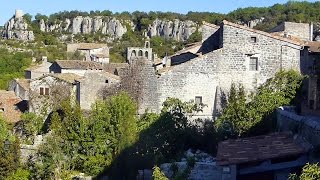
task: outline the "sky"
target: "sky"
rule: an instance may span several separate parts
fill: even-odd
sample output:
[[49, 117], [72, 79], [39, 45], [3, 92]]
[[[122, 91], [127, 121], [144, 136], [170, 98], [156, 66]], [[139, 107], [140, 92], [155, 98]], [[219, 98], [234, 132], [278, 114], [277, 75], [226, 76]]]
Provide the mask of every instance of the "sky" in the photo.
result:
[[[24, 13], [28, 13], [34, 16], [38, 13], [49, 15], [60, 11], [69, 10], [89, 11], [92, 10], [109, 10], [115, 12], [120, 12], [127, 11], [132, 12], [137, 10], [146, 12], [153, 11], [162, 11], [166, 12], [168, 11], [182, 13], [186, 13], [190, 11], [207, 12], [227, 13], [238, 8], [248, 7], [252, 6], [257, 7], [261, 7], [270, 6], [277, 3], [286, 3], [288, 0], [0, 0], [0, 26], [2, 25], [14, 15], [15, 9], [21, 9]], [[313, 2], [316, 0], [309, 0], [309, 2]]]

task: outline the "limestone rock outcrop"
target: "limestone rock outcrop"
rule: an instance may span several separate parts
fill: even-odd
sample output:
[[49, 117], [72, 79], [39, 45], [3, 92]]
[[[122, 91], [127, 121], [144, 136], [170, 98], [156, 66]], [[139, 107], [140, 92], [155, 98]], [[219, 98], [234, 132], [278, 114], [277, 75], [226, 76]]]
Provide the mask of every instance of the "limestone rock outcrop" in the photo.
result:
[[1, 34], [4, 39], [15, 39], [25, 41], [33, 41], [35, 37], [33, 31], [29, 31], [27, 22], [25, 21], [23, 17], [17, 17], [13, 16], [9, 21], [5, 23], [4, 28]]
[[160, 36], [167, 38], [172, 38], [178, 41], [186, 41], [190, 36], [192, 34], [197, 30], [197, 24], [194, 22], [188, 20], [186, 21], [181, 21], [177, 19], [173, 21], [156, 19], [148, 28], [147, 30], [147, 34], [149, 37]]
[[103, 16], [87, 17], [78, 16], [72, 19], [67, 19], [62, 23], [55, 23], [47, 24], [43, 21], [41, 19], [40, 26], [40, 30], [44, 32], [63, 31], [69, 32], [73, 34], [87, 34], [100, 32], [104, 34], [108, 35], [113, 38], [121, 38], [128, 30], [125, 24], [129, 24], [132, 28], [135, 26], [132, 26], [133, 22], [127, 22], [120, 20], [117, 19], [113, 17], [101, 17]]

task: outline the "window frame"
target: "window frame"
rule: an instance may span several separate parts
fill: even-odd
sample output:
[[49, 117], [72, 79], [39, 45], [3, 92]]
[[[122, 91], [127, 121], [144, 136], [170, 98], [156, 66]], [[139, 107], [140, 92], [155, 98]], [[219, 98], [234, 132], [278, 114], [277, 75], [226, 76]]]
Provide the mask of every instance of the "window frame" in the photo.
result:
[[255, 36], [251, 36], [250, 38], [250, 42], [253, 43], [257, 43], [257, 37]]
[[254, 56], [250, 56], [249, 59], [249, 71], [258, 71], [259, 69], [259, 58]]
[[[195, 96], [195, 103], [196, 105], [200, 105], [203, 104], [203, 97], [201, 96]], [[199, 104], [197, 100], [197, 99], [200, 99]]]

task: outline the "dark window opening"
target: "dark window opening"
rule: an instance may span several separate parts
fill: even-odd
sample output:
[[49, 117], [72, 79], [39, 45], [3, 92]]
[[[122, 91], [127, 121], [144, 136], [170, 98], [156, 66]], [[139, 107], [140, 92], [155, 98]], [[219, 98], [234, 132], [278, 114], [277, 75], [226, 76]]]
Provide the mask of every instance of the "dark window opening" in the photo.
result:
[[40, 87], [40, 95], [44, 95], [44, 88], [42, 87]]
[[252, 36], [250, 39], [250, 42], [255, 43], [257, 42], [257, 37]]
[[105, 79], [105, 83], [109, 83], [108, 78], [106, 81]]
[[195, 104], [198, 105], [202, 104], [202, 96], [196, 96], [195, 99]]
[[45, 95], [49, 95], [49, 88], [45, 88]]
[[257, 71], [258, 69], [258, 58], [256, 57], [250, 57], [249, 68], [250, 71]]

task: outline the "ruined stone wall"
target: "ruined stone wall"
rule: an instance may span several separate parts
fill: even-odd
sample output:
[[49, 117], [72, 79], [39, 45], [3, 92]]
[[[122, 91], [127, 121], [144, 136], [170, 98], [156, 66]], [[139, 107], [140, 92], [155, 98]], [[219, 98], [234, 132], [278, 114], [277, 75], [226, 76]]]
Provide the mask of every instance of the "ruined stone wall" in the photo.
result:
[[79, 100], [81, 109], [89, 110], [91, 109], [91, 105], [98, 99], [102, 97], [102, 91], [104, 88], [108, 88], [120, 82], [118, 80], [111, 78], [106, 77], [101, 73], [86, 73], [83, 80], [80, 82], [80, 86], [76, 87], [81, 89], [78, 89], [77, 92], [78, 102]]
[[293, 36], [301, 38], [303, 40], [310, 41], [313, 36], [313, 27], [306, 23], [305, 23], [286, 22], [283, 23], [271, 30], [271, 32], [286, 32], [288, 36]]
[[314, 146], [319, 146], [320, 144], [320, 127], [319, 118], [315, 117], [310, 117], [297, 115], [294, 111], [290, 110], [290, 108], [286, 107], [282, 107], [278, 109], [277, 110], [277, 129], [280, 131], [290, 131], [301, 136]]

